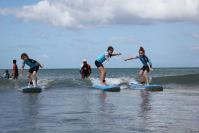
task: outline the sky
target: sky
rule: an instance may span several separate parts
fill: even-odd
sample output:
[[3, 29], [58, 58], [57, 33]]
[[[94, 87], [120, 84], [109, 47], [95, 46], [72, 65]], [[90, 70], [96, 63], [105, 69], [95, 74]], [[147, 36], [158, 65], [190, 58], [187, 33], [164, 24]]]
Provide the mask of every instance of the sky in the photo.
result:
[[93, 68], [95, 68], [94, 61], [97, 56], [105, 52], [108, 46], [112, 45], [116, 51], [123, 54], [120, 56], [111, 58], [109, 62], [104, 63], [105, 67], [118, 68], [133, 68], [142, 66], [139, 60], [124, 62], [124, 58], [138, 55], [139, 46], [144, 46], [147, 55], [152, 62], [154, 67], [199, 67], [199, 1], [197, 0], [110, 0], [26, 0], [0, 0], [0, 69], [12, 68], [12, 60], [17, 58], [19, 67], [23, 63], [20, 59], [21, 53], [26, 52], [32, 58], [44, 65], [44, 68], [79, 68], [83, 59], [86, 58]]

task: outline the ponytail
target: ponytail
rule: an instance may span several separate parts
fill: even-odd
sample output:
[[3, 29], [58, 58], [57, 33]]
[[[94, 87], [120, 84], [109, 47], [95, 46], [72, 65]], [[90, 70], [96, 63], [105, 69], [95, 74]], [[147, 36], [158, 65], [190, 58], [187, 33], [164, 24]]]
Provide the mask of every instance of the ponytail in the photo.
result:
[[140, 51], [142, 51], [145, 55], [145, 51], [143, 47], [141, 46], [139, 50]]

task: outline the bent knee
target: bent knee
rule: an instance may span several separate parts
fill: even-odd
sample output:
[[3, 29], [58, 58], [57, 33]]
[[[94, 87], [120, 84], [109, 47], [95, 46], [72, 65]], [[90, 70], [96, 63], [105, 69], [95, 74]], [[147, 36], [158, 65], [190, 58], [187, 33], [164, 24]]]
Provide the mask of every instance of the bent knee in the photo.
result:
[[143, 72], [139, 72], [139, 76], [143, 76]]
[[147, 75], [148, 73], [148, 71], [144, 71], [144, 73], [142, 74]]
[[106, 74], [106, 70], [104, 70], [105, 75]]

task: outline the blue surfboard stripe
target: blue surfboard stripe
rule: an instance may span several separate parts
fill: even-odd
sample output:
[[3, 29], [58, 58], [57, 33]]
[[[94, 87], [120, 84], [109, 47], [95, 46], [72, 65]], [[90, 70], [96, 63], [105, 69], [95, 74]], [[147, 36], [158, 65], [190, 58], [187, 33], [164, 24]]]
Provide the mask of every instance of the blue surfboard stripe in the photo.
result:
[[131, 89], [138, 90], [146, 90], [151, 91], [149, 90], [154, 91], [163, 91], [163, 87], [161, 85], [157, 85], [155, 84], [149, 85], [137, 84], [131, 83], [130, 86]]
[[120, 86], [118, 85], [93, 85], [94, 88], [97, 89], [105, 91], [120, 91]]

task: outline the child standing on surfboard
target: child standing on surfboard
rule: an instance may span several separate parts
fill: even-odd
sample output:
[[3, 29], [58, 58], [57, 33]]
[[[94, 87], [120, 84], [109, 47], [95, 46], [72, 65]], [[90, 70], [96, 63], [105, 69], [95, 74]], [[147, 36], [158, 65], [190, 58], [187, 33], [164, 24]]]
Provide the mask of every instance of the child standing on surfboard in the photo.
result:
[[149, 72], [152, 71], [153, 71], [152, 66], [152, 64], [148, 57], [145, 55], [145, 51], [143, 47], [140, 47], [139, 51], [139, 55], [138, 56], [125, 59], [123, 60], [128, 61], [126, 60], [140, 59], [141, 63], [142, 61], [143, 67], [140, 69], [139, 74], [140, 78], [140, 82], [143, 83], [149, 84], [148, 75]]
[[23, 62], [21, 70], [21, 73], [23, 76], [24, 66], [27, 65], [30, 67], [28, 76], [29, 82], [29, 86], [32, 86], [37, 87], [37, 73], [40, 67], [41, 69], [42, 67], [42, 65], [38, 62], [34, 60], [29, 58], [29, 57], [26, 53], [22, 53], [21, 56], [21, 60], [22, 58]]
[[120, 53], [113, 53], [114, 49], [112, 46], [110, 46], [107, 48], [107, 52], [105, 52], [105, 53], [98, 56], [95, 61], [95, 64], [99, 72], [100, 76], [100, 84], [102, 85], [106, 85], [106, 79], [105, 81], [106, 75], [106, 70], [103, 65], [103, 62], [107, 60], [108, 62], [109, 60], [112, 56], [118, 56], [122, 54]]

